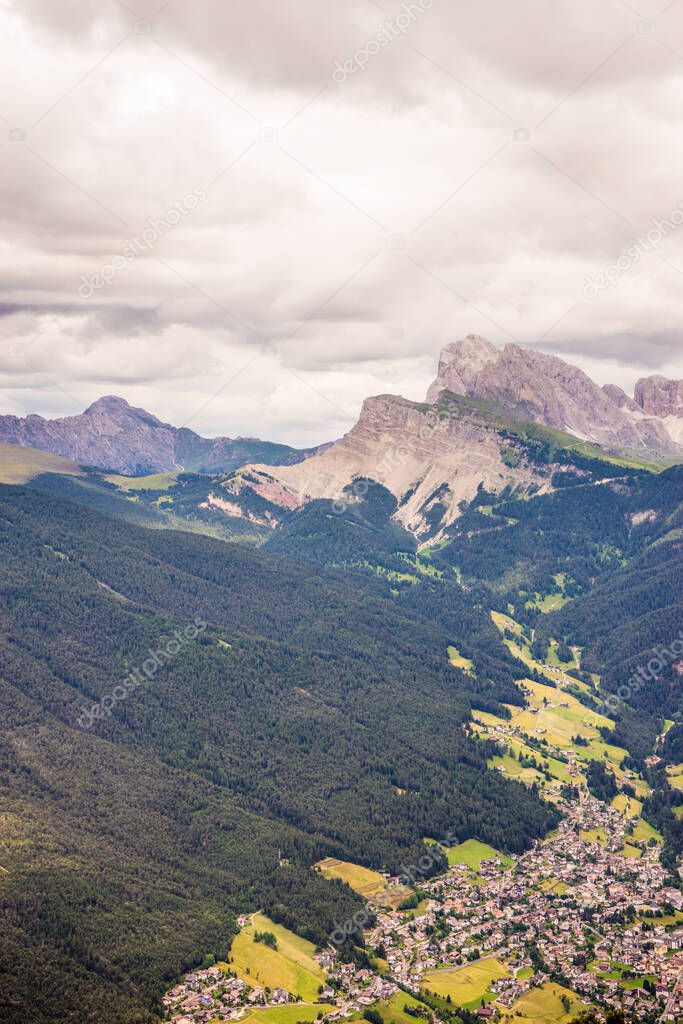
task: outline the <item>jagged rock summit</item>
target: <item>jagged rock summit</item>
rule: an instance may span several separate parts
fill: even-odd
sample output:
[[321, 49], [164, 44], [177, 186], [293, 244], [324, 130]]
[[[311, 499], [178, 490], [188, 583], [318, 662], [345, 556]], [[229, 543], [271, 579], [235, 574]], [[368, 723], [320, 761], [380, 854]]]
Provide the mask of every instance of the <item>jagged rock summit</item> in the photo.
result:
[[442, 350], [437, 376], [428, 391], [427, 402], [434, 403], [443, 391], [496, 402], [515, 418], [543, 424], [618, 451], [631, 451], [657, 458], [679, 452], [679, 435], [664, 418], [683, 416], [683, 384], [654, 376], [638, 382], [634, 400], [613, 384], [601, 389], [585, 372], [555, 356], [509, 344], [500, 350], [483, 338], [470, 335], [463, 339], [448, 345]]
[[[552, 490], [552, 468], [535, 462], [514, 439], [515, 430], [524, 432], [524, 425], [537, 424], [559, 431], [558, 444], [569, 435], [612, 452], [634, 454], [646, 459], [683, 457], [683, 417], [670, 411], [680, 409], [678, 382], [642, 384], [633, 400], [616, 386], [600, 387], [581, 370], [554, 356], [508, 344], [501, 350], [482, 337], [470, 335], [442, 349], [436, 378], [428, 390], [427, 405], [388, 394], [365, 399], [358, 422], [345, 436], [320, 453], [296, 465], [276, 468], [254, 465], [238, 471], [223, 486], [233, 496], [248, 488], [276, 506], [295, 508], [319, 498], [345, 500], [356, 479], [369, 478], [385, 486], [398, 500], [395, 518], [417, 535], [427, 535], [437, 520], [445, 527], [459, 515], [463, 502], [470, 502], [480, 487], [497, 494], [507, 487], [519, 493]], [[655, 404], [669, 415], [653, 415], [649, 411]]]

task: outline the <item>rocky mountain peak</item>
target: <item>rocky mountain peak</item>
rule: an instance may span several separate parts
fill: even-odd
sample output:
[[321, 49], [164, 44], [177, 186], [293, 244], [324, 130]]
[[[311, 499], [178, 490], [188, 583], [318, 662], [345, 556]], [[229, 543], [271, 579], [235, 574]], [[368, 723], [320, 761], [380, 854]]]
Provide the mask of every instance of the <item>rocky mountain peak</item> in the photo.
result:
[[282, 463], [297, 462], [307, 454], [288, 447], [252, 439], [204, 438], [187, 428], [177, 428], [162, 421], [144, 409], [132, 406], [124, 399], [115, 395], [107, 395], [96, 400], [82, 414], [54, 419], [32, 414], [24, 418], [0, 415], [0, 442], [39, 450], [64, 457], [82, 465], [94, 466], [126, 474], [136, 475], [184, 469], [199, 472], [229, 472], [247, 462]]
[[494, 362], [500, 357], [500, 351], [490, 342], [478, 335], [470, 334], [464, 338], [445, 346], [441, 351], [436, 381], [429, 387], [426, 400], [431, 404], [437, 401], [439, 393], [444, 389], [456, 394], [466, 395], [472, 386], [477, 376], [488, 363]]
[[615, 405], [619, 408], [626, 408], [633, 412], [639, 412], [639, 407], [634, 400], [627, 395], [622, 388], [614, 384], [608, 384], [603, 386], [602, 390]]
[[137, 422], [153, 428], [162, 428], [173, 429], [153, 415], [142, 408], [134, 407], [121, 397], [114, 395], [108, 395], [98, 399], [86, 409], [83, 415], [105, 421], [109, 420], [115, 424], [125, 424]]
[[656, 375], [639, 379], [635, 386], [635, 402], [646, 414], [655, 416], [683, 418], [683, 380], [675, 380]]
[[479, 399], [492, 401], [503, 407], [512, 418], [534, 422], [558, 429], [614, 450], [630, 450], [657, 456], [681, 452], [678, 432], [671, 432], [662, 420], [677, 408], [683, 410], [683, 394], [676, 383], [660, 378], [647, 378], [633, 402], [619, 388], [603, 389], [582, 370], [555, 356], [511, 343], [499, 350], [485, 339], [471, 335], [442, 349], [436, 379], [429, 388], [427, 401], [433, 404], [443, 390]]
[[127, 410], [131, 408], [128, 402], [121, 397], [114, 395], [101, 396], [88, 407], [84, 411], [86, 415], [97, 412], [114, 412], [122, 410]]

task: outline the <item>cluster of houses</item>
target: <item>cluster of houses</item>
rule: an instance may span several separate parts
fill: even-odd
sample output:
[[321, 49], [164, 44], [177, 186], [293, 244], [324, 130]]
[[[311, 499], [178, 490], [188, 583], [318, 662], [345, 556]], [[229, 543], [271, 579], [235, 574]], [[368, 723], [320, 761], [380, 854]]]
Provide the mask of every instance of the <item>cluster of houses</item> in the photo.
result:
[[291, 1002], [292, 996], [283, 988], [266, 989], [256, 985], [251, 987], [243, 980], [234, 976], [226, 966], [212, 966], [186, 975], [181, 983], [169, 991], [162, 1000], [169, 1020], [176, 1024], [209, 1024], [209, 1022], [239, 1020], [250, 1008], [264, 1006], [278, 1006]]
[[[316, 1017], [323, 1022], [361, 1018], [366, 1008], [389, 999], [402, 989], [420, 994], [429, 971], [459, 967], [491, 955], [508, 967], [508, 973], [490, 984], [488, 1004], [476, 1010], [482, 1019], [494, 1019], [512, 1011], [522, 995], [553, 978], [598, 1007], [622, 1009], [633, 1023], [656, 1014], [661, 1021], [683, 1020], [683, 896], [679, 887], [671, 887], [656, 846], [640, 843], [631, 857], [623, 856], [633, 827], [625, 816], [588, 793], [581, 775], [583, 767], [571, 751], [554, 751], [546, 744], [543, 751], [560, 756], [577, 785], [578, 799], [564, 800], [560, 782], [551, 782], [546, 788], [566, 815], [553, 835], [519, 857], [484, 859], [475, 872], [463, 864], [453, 866], [441, 877], [421, 881], [419, 909], [400, 913], [380, 897], [372, 902], [376, 923], [365, 934], [367, 949], [379, 951], [388, 968], [382, 976], [354, 963], [340, 962], [333, 944], [315, 955], [328, 980], [320, 993]], [[209, 1024], [240, 1019], [256, 1007], [280, 1006], [297, 998], [280, 987], [272, 990], [248, 983], [223, 965], [192, 972], [163, 999], [168, 1019], [175, 1024]], [[511, 726], [489, 726], [488, 735], [506, 746]], [[239, 924], [246, 927], [250, 918], [242, 917]]]
[[[175, 1024], [213, 1024], [218, 1021], [238, 1021], [255, 1009], [273, 1007], [299, 1002], [298, 998], [284, 989], [277, 987], [272, 989], [249, 983], [235, 975], [229, 964], [225, 963], [193, 971], [165, 995], [163, 1002], [167, 1020]], [[366, 968], [358, 968], [355, 963], [340, 963], [333, 946], [315, 955], [327, 978], [327, 984], [321, 986], [318, 996], [318, 1004], [312, 1004], [315, 1016], [321, 1020], [332, 1022], [351, 1017], [360, 1017], [365, 1009], [375, 1003], [389, 999], [398, 992], [398, 986], [391, 980], [377, 975]], [[250, 925], [250, 916], [242, 915], [238, 922], [241, 928]], [[310, 1012], [302, 1013], [302, 1019], [310, 1016]]]
[[[481, 957], [495, 956], [510, 972], [490, 985], [496, 1000], [478, 1011], [485, 1020], [511, 1009], [523, 994], [552, 977], [561, 976], [569, 988], [599, 1005], [623, 1009], [636, 1022], [642, 1009], [659, 1011], [662, 1021], [673, 1021], [683, 1014], [683, 913], [682, 891], [669, 885], [655, 847], [645, 848], [640, 858], [625, 858], [620, 852], [628, 828], [619, 812], [582, 791], [581, 801], [563, 806], [566, 816], [553, 836], [511, 862], [498, 857], [481, 862], [475, 875], [466, 865], [454, 865], [443, 876], [423, 882], [419, 912], [401, 912], [378, 902], [374, 906], [377, 922], [365, 935], [368, 948], [381, 950], [389, 971], [383, 976], [338, 959], [333, 945], [316, 955], [328, 981], [319, 996], [321, 1020], [331, 1022], [360, 1017], [369, 1006], [388, 1000], [402, 987], [419, 994], [426, 972], [446, 967], [458, 968]], [[215, 966], [189, 974], [163, 1000], [172, 1024], [206, 1024], [218, 1020], [238, 1020], [255, 1007], [277, 1006], [295, 1000], [285, 989], [266, 989], [234, 976], [227, 966]]]
[[[682, 891], [669, 885], [656, 847], [643, 848], [641, 858], [626, 858], [619, 852], [627, 835], [627, 822], [615, 809], [583, 792], [581, 801], [563, 806], [566, 816], [554, 835], [508, 865], [499, 858], [482, 862], [475, 875], [464, 865], [452, 866], [446, 875], [423, 884], [429, 897], [422, 905], [423, 913], [411, 920], [402, 914], [377, 907], [377, 924], [366, 936], [369, 947], [383, 947], [393, 978], [417, 992], [426, 972], [450, 966], [457, 968], [478, 957], [493, 956], [510, 967], [510, 976], [493, 983], [490, 990], [497, 998], [486, 1010], [512, 1006], [527, 991], [551, 977], [562, 977], [569, 988], [597, 1003], [625, 1010], [635, 1022], [642, 1018], [641, 1009], [661, 1011], [663, 1020], [674, 1020], [683, 1010], [683, 927], [678, 927], [677, 912], [683, 910]], [[628, 972], [628, 985], [621, 973]]]

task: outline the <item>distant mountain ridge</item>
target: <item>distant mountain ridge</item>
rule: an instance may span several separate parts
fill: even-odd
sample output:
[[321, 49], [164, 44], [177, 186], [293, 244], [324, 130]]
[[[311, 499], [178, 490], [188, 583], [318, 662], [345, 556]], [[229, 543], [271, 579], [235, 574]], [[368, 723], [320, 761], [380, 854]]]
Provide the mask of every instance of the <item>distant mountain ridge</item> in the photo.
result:
[[185, 427], [178, 428], [163, 422], [143, 409], [134, 407], [119, 396], [103, 396], [78, 415], [55, 419], [32, 415], [22, 418], [9, 415], [0, 416], [0, 442], [36, 449], [66, 458], [78, 463], [109, 469], [125, 474], [138, 475], [177, 470], [209, 474], [229, 472], [249, 462], [277, 465], [290, 464], [304, 459], [308, 453], [288, 446], [251, 438], [205, 438]]

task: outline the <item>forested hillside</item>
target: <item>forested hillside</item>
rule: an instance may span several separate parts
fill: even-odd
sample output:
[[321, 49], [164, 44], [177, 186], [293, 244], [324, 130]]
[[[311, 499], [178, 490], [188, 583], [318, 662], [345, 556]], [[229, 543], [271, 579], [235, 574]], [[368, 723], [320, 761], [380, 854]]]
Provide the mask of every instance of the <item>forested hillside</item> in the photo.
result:
[[[26, 488], [0, 488], [0, 537], [3, 565], [0, 599], [1, 786], [6, 813], [0, 849], [0, 892], [7, 935], [1, 949], [0, 1020], [15, 1022], [19, 1003], [32, 1007], [33, 1020], [130, 1021], [146, 1019], [166, 984], [205, 953], [225, 954], [238, 912], [259, 907], [318, 942], [358, 904], [351, 892], [310, 872], [314, 860], [333, 854], [375, 867], [397, 868], [420, 855], [423, 835], [477, 837], [505, 850], [520, 851], [555, 822], [556, 814], [528, 790], [486, 769], [486, 748], [467, 738], [461, 727], [478, 690], [470, 678], [448, 664], [444, 650], [458, 636], [411, 605], [397, 605], [385, 583], [316, 570], [205, 537], [144, 529]], [[153, 655], [157, 651], [155, 672], [121, 700], [106, 699]], [[192, 623], [202, 624], [195, 638], [165, 657], [169, 638]], [[482, 683], [486, 706], [510, 696], [508, 681]], [[101, 702], [112, 715], [93, 716], [93, 706]]]

